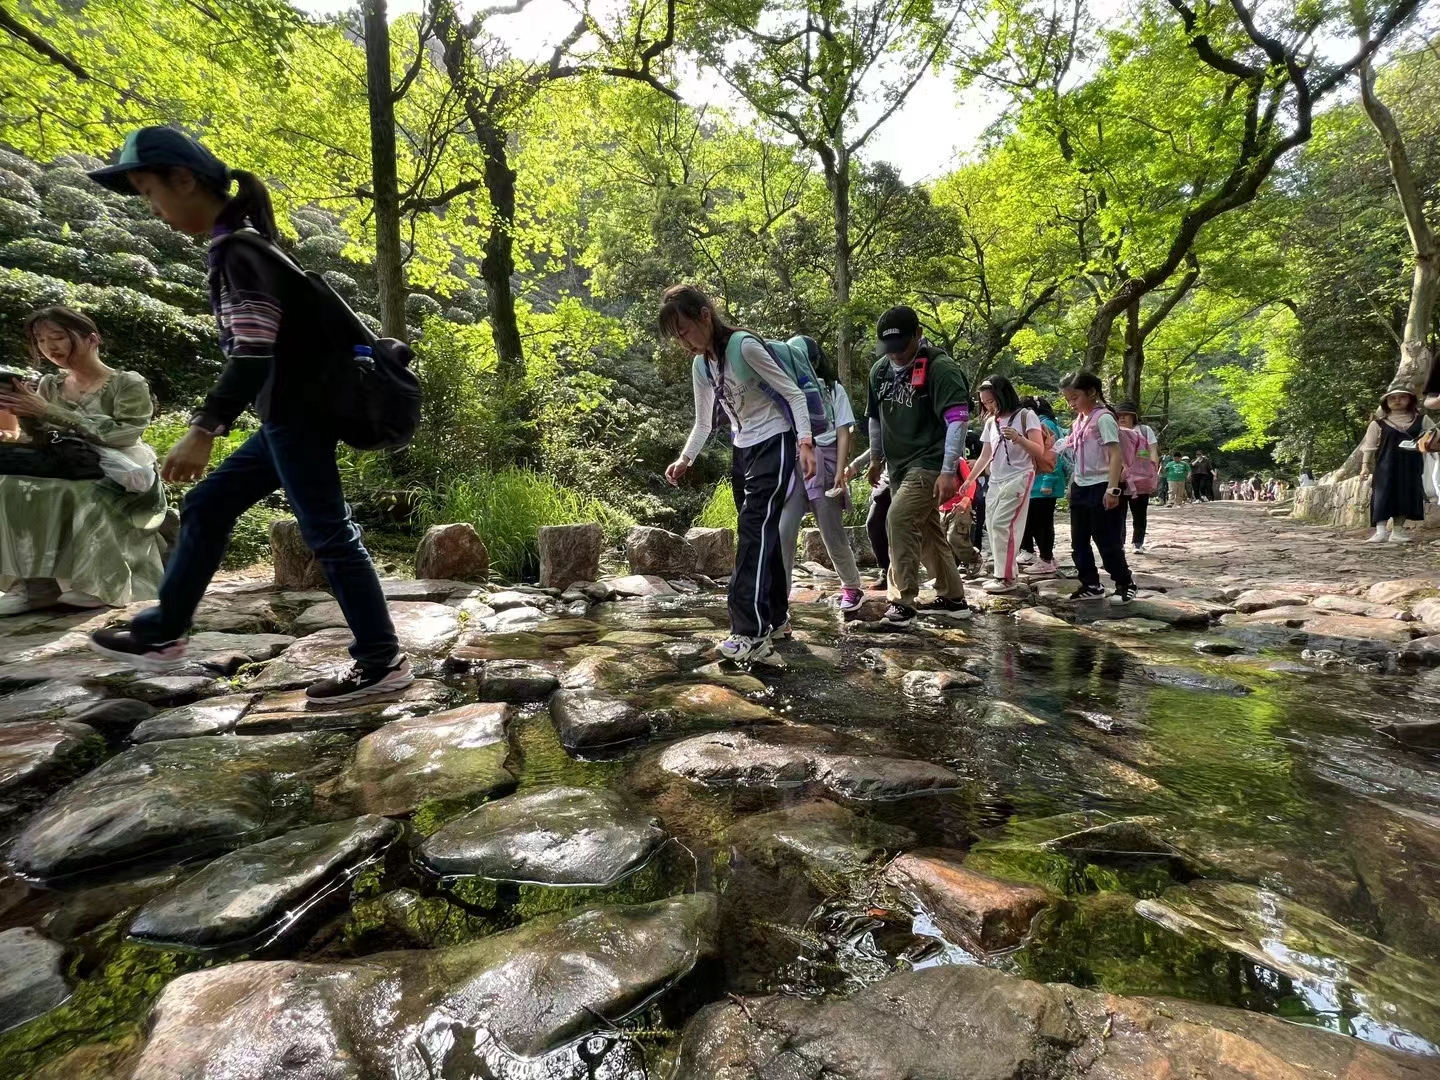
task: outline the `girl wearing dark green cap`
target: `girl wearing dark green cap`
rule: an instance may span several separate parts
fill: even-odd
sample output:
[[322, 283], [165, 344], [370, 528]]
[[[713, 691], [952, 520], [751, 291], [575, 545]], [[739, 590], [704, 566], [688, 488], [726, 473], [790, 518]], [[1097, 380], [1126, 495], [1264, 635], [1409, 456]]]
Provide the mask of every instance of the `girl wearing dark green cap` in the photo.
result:
[[[252, 407], [262, 426], [213, 473], [190, 491], [184, 502], [180, 536], [160, 588], [159, 606], [140, 613], [127, 628], [100, 630], [90, 638], [94, 650], [151, 671], [183, 665], [186, 639], [195, 611], [224, 556], [232, 529], [242, 513], [278, 488], [283, 488], [304, 540], [323, 569], [354, 636], [351, 669], [308, 688], [309, 699], [327, 705], [395, 695], [414, 681], [408, 660], [400, 649], [379, 580], [345, 500], [336, 460], [337, 436], [326, 429], [324, 392], [315, 359], [333, 354], [333, 343], [316, 312], [316, 292], [301, 272], [273, 244], [279, 237], [267, 189], [252, 173], [231, 169], [197, 141], [170, 127], [149, 127], [128, 136], [116, 163], [89, 175], [111, 190], [145, 196], [156, 215], [178, 231], [209, 238], [209, 295], [227, 362], [187, 433], [167, 455], [160, 474], [167, 481], [197, 481], [208, 468], [214, 438], [227, 432], [244, 409]], [[234, 239], [241, 230], [251, 230], [268, 243]]]

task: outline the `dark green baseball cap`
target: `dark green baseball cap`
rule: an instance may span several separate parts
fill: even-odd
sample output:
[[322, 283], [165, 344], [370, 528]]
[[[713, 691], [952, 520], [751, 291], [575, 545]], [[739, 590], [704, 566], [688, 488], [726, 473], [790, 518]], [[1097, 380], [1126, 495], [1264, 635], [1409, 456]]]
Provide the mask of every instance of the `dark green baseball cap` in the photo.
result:
[[165, 126], [152, 126], [133, 131], [126, 137], [116, 163], [88, 173], [89, 177], [109, 190], [122, 194], [135, 194], [128, 174], [139, 169], [182, 167], [190, 169], [195, 175], [223, 193], [228, 191], [230, 180], [229, 168], [200, 143], [177, 129]]

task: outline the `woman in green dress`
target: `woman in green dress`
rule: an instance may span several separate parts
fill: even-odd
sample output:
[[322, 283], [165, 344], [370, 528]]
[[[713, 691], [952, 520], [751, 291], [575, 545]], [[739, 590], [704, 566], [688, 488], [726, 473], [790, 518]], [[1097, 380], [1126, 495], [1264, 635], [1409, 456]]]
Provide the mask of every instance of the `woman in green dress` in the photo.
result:
[[35, 361], [48, 361], [61, 371], [45, 375], [33, 386], [17, 380], [0, 383], [0, 456], [0, 590], [0, 616], [57, 602], [80, 607], [119, 606], [155, 598], [162, 573], [159, 528], [165, 516], [165, 499], [152, 452], [141, 440], [154, 412], [147, 380], [133, 372], [116, 370], [101, 362], [99, 332], [90, 318], [61, 306], [36, 310], [26, 321], [25, 334]]

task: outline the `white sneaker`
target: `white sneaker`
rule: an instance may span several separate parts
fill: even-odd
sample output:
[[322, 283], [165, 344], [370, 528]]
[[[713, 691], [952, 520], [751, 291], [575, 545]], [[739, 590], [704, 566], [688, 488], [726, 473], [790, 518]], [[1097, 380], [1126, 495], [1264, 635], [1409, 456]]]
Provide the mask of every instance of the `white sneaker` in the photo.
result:
[[754, 638], [742, 635], [733, 634], [718, 645], [717, 650], [722, 658], [736, 663], [745, 663], [764, 659], [773, 654], [773, 647], [768, 637], [758, 637]]
[[1058, 565], [1052, 560], [1048, 561], [1038, 560], [1027, 569], [1027, 574], [1034, 576], [1055, 575], [1058, 571]]
[[1376, 527], [1374, 534], [1365, 541], [1366, 544], [1384, 543], [1389, 540], [1389, 531], [1384, 525]]
[[982, 590], [989, 594], [1004, 594], [1016, 591], [1017, 586], [1015, 582], [996, 578], [992, 578], [981, 585]]
[[1133, 552], [1137, 554], [1141, 554], [1145, 553], [1145, 546], [1143, 543], [1133, 544]]
[[76, 590], [68, 590], [61, 593], [57, 602], [61, 605], [86, 609], [91, 609], [109, 606], [105, 601], [91, 594]]
[[0, 617], [24, 614], [33, 608], [23, 581], [15, 586], [12, 590], [0, 597]]
[[1027, 565], [1036, 559], [1035, 554], [1027, 551], [1023, 551], [1017, 555], [1015, 562], [1018, 565]]
[[1388, 540], [1391, 543], [1403, 544], [1412, 542], [1412, 538], [1408, 534], [1397, 528], [1391, 530]]

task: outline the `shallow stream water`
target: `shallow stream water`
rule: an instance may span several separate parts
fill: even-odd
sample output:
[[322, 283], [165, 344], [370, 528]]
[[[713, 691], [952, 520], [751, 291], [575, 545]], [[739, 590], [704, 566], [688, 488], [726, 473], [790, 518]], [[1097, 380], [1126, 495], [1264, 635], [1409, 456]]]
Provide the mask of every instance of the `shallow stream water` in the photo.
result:
[[[1440, 699], [1440, 675], [1389, 675], [1330, 660], [1251, 651], [1221, 657], [1194, 648], [1223, 634], [1027, 627], [998, 612], [910, 636], [845, 632], [832, 610], [805, 604], [795, 609], [796, 640], [782, 647], [783, 665], [753, 669], [766, 688], [748, 694], [784, 720], [846, 732], [875, 752], [921, 757], [959, 773], [957, 789], [884, 802], [846, 803], [860, 817], [914, 832], [913, 848], [948, 848], [985, 874], [1042, 885], [1063, 898], [1040, 915], [1020, 948], [988, 955], [943, 935], [880, 880], [884, 861], [835, 871], [786, 853], [758, 856], [730, 840], [738, 820], [817, 798], [814, 789], [701, 788], [656, 766], [664, 742], [726, 724], [681, 717], [652, 740], [590, 760], [575, 760], [561, 748], [544, 705], [520, 708], [511, 729], [511, 765], [521, 791], [556, 784], [614, 787], [659, 816], [673, 839], [636, 875], [606, 890], [435, 880], [418, 870], [402, 844], [243, 955], [342, 960], [386, 949], [450, 945], [580, 903], [643, 901], [697, 888], [721, 892], [720, 956], [627, 1021], [623, 1049], [602, 1052], [603, 1037], [576, 1045], [568, 1069], [535, 1076], [644, 1077], [697, 1005], [726, 996], [779, 992], [812, 997], [851, 991], [904, 967], [978, 962], [1028, 977], [1131, 995], [1169, 995], [1278, 1015], [1420, 1054], [1440, 1055], [1440, 761], [1397, 745], [1375, 730], [1383, 722], [1430, 717]], [[124, 940], [124, 918], [107, 918], [74, 937], [72, 974], [83, 981], [69, 1005], [0, 1038], [0, 1076], [27, 1076], [72, 1047], [138, 1040], [147, 1008], [168, 978], [238, 956], [166, 952]], [[665, 701], [669, 684], [705, 681], [671, 644], [717, 636], [726, 614], [713, 596], [602, 606], [590, 616], [602, 628], [493, 635], [493, 655], [573, 663], [608, 650], [635, 675], [622, 692], [645, 707]], [[0, 882], [0, 929], [75, 920], [107, 882], [48, 892], [14, 881]], [[1183, 932], [1145, 915], [1145, 901], [1174, 905], [1196, 882], [1244, 886], [1215, 894], [1235, 908], [1211, 907], [1213, 933]], [[898, 675], [933, 668], [978, 673], [984, 684], [940, 702], [907, 699]], [[1158, 845], [1049, 844], [1111, 821], [1137, 820]], [[426, 834], [458, 811], [441, 805], [416, 812], [411, 830]], [[616, 628], [665, 635], [647, 644], [595, 645]], [[450, 675], [457, 702], [474, 696], [472, 679]]]

